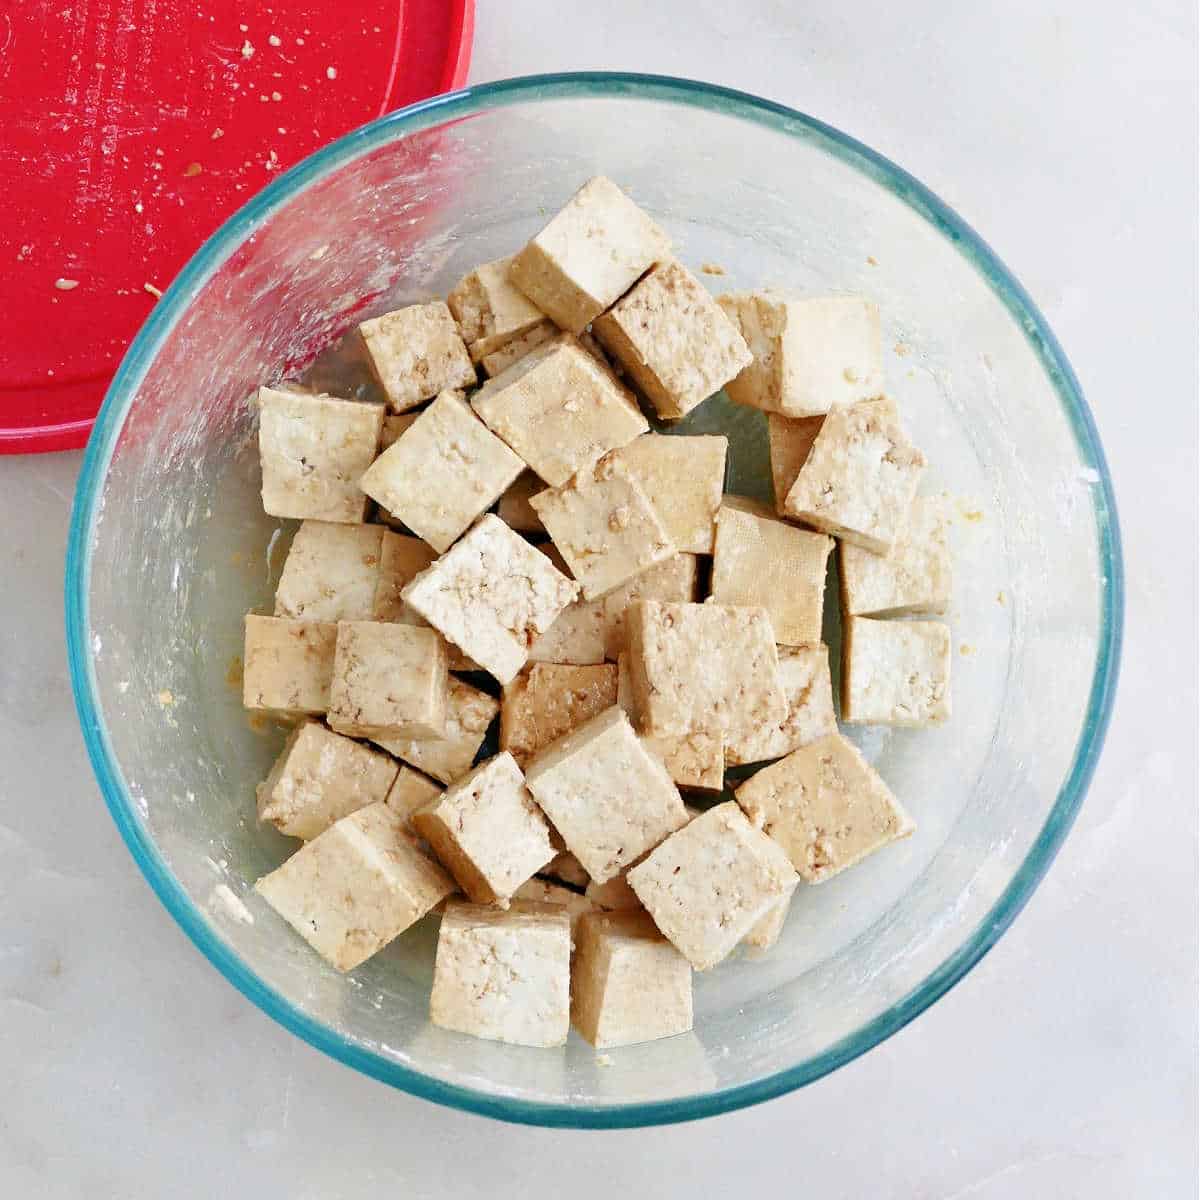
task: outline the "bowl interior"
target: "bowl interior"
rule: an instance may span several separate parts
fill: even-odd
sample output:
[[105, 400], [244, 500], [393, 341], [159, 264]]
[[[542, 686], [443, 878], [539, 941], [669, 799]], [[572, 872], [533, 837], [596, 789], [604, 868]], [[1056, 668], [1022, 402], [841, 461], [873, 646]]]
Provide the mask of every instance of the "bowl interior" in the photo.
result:
[[[819, 124], [746, 98], [680, 82], [589, 77], [497, 84], [417, 108], [360, 131], [302, 165], [226, 226], [179, 280], [129, 355], [103, 413], [81, 484], [68, 585], [69, 623], [81, 715], [106, 796], [137, 858], [176, 917], [229, 977], [271, 1013], [340, 1058], [414, 1092], [504, 1116], [564, 1123], [631, 1123], [703, 1114], [802, 1084], [880, 1040], [940, 994], [990, 945], [1029, 893], [1069, 824], [1096, 753], [1114, 668], [1120, 583], [1104, 464], [1064, 360], [1017, 286], [966, 229], [904, 174]], [[716, 291], [762, 286], [866, 293], [882, 311], [889, 387], [932, 465], [924, 491], [946, 492], [956, 542], [954, 720], [942, 730], [850, 732], [918, 821], [917, 835], [820, 887], [799, 890], [782, 941], [768, 954], [743, 953], [696, 980], [695, 1033], [599, 1056], [574, 1035], [562, 1051], [537, 1051], [481, 1042], [431, 1028], [425, 1016], [437, 922], [428, 919], [348, 977], [327, 968], [250, 890], [295, 844], [255, 824], [254, 793], [282, 738], [240, 708], [241, 615], [269, 600], [291, 529], [261, 513], [252, 393], [256, 384], [310, 368], [319, 352], [354, 321], [445, 291], [473, 265], [514, 251], [585, 178], [602, 171], [629, 189], [675, 237], [679, 253]], [[770, 497], [764, 420], [716, 397], [680, 428], [730, 434], [730, 491]], [[318, 360], [315, 378], [345, 395], [364, 394], [354, 364], [333, 355]]]

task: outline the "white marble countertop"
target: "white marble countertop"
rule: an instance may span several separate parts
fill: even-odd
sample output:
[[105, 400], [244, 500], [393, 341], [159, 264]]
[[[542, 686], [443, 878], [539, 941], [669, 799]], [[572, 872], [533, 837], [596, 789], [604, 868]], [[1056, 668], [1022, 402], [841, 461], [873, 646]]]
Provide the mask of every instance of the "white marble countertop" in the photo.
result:
[[1117, 715], [1090, 796], [1058, 862], [1012, 930], [964, 982], [897, 1037], [805, 1091], [699, 1125], [592, 1135], [510, 1127], [431, 1106], [355, 1074], [297, 1040], [247, 1002], [206, 963], [154, 898], [119, 839], [94, 786], [74, 717], [62, 639], [61, 574], [69, 507], [80, 455], [0, 460], [0, 758], [0, 1195], [52, 1197], [472, 1197], [549, 1192], [573, 1197], [723, 1195], [756, 1189], [851, 1200], [1184, 1197], [1196, 1196], [1196, 657], [1196, 51], [1194, 6], [1179, 0], [1122, 5], [1073, 0], [1012, 0], [1009, 4], [672, 0], [566, 4], [561, 0], [480, 0], [472, 80], [560, 69], [617, 68], [689, 75], [757, 92], [825, 119], [900, 162], [950, 202], [993, 245], [1042, 306], [1078, 370], [1113, 464], [1128, 562], [1128, 625]]

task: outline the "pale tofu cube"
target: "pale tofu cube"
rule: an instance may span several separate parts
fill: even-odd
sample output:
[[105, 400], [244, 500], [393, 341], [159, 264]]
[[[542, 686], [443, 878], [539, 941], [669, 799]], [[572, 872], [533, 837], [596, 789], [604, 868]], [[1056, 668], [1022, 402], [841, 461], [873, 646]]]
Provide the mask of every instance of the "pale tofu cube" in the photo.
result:
[[518, 288], [565, 330], [578, 334], [623, 295], [652, 264], [667, 256], [672, 248], [668, 236], [626, 194], [606, 177], [600, 176], [590, 179], [552, 219], [513, 259], [509, 274]]
[[545, 484], [533, 471], [525, 470], [501, 496], [498, 503], [497, 515], [511, 528], [523, 533], [544, 533], [545, 531], [540, 519], [529, 504], [530, 497], [545, 489]]
[[506, 904], [519, 886], [543, 868], [556, 856], [546, 820], [531, 796], [521, 771], [510, 754], [501, 752], [449, 786], [431, 805], [413, 814], [412, 825], [424, 837], [470, 899], [480, 904]]
[[699, 585], [699, 559], [693, 554], [681, 553], [648, 569], [603, 597], [603, 642], [605, 658], [615, 662], [627, 647], [626, 615], [630, 607], [643, 599], [687, 603], [698, 600]]
[[769, 613], [777, 644], [794, 646], [820, 642], [827, 561], [834, 547], [833, 539], [772, 518], [760, 516], [724, 505], [719, 511], [710, 592], [713, 600], [726, 605], [759, 606]]
[[256, 788], [258, 821], [271, 824], [285, 835], [310, 840], [324, 832], [332, 823], [366, 806], [386, 800], [399, 770], [391, 758], [307, 720], [293, 730], [266, 779]]
[[444, 733], [448, 674], [445, 644], [432, 630], [393, 623], [342, 621], [337, 625], [336, 648], [327, 720], [334, 730], [352, 736], [376, 739], [412, 736], [433, 736]]
[[353, 402], [325, 396], [261, 387], [258, 392], [260, 458], [262, 474], [262, 498], [264, 510], [272, 516], [354, 524], [364, 522], [368, 499], [358, 483], [375, 458], [381, 434], [383, 411], [379, 405]]
[[243, 703], [246, 708], [285, 717], [324, 714], [329, 707], [337, 628], [335, 623], [308, 622], [248, 614], [245, 619], [243, 666]]
[[362, 478], [361, 486], [368, 495], [440, 552], [446, 551], [480, 514], [488, 509], [525, 469], [522, 460], [475, 416], [459, 392], [443, 392], [419, 416], [401, 438], [378, 458]]
[[471, 359], [476, 362], [503, 347], [515, 338], [526, 333], [545, 319], [544, 314], [509, 280], [510, 257], [481, 265], [465, 277], [448, 295], [447, 303], [467, 344]]
[[492, 696], [452, 676], [448, 679], [445, 714], [445, 727], [442, 734], [433, 737], [377, 738], [376, 742], [390, 753], [445, 784], [453, 782], [469, 771], [486, 737], [487, 731], [499, 710], [499, 704]]
[[828, 648], [822, 644], [810, 646], [778, 648], [778, 678], [786, 698], [789, 713], [780, 724], [744, 729], [740, 735], [726, 741], [724, 751], [726, 764], [731, 766], [777, 759], [806, 744], [837, 731], [837, 724], [833, 700]]
[[646, 493], [677, 549], [689, 553], [708, 554], [713, 552], [716, 513], [721, 503], [724, 484], [728, 439], [720, 435], [667, 436], [651, 433], [642, 436], [619, 451], [619, 456]]
[[559, 852], [551, 862], [538, 874], [578, 888], [587, 888], [590, 882], [590, 877], [574, 855], [565, 850]]
[[924, 455], [914, 447], [896, 418], [893, 404], [871, 402], [833, 411], [825, 420], [808, 456], [783, 504], [786, 515], [878, 554], [887, 554], [905, 525], [925, 463]]
[[453, 880], [422, 851], [404, 829], [402, 820], [383, 803], [373, 804], [341, 819], [290, 857], [279, 868], [258, 880], [254, 888], [305, 940], [339, 971], [349, 971], [373, 955], [456, 890]]
[[916, 827], [882, 780], [853, 745], [841, 735], [833, 732], [756, 773], [736, 790], [737, 800], [751, 821], [781, 847], [803, 879], [811, 885], [822, 882], [895, 840], [909, 835]]
[[415, 812], [430, 805], [443, 790], [440, 785], [417, 771], [404, 764], [400, 764], [397, 776], [386, 798], [386, 804], [403, 822], [405, 829], [415, 837], [419, 836], [411, 825], [411, 817]]
[[557, 336], [560, 330], [552, 321], [545, 319], [497, 349], [483, 356], [478, 363], [489, 379], [502, 373], [537, 347]]
[[936, 498], [917, 497], [913, 502], [908, 518], [888, 555], [878, 555], [845, 542], [839, 544], [839, 567], [843, 613], [849, 615], [939, 615], [945, 612], [950, 602], [952, 570], [943, 502]]
[[[529, 661], [575, 665], [594, 665], [604, 662], [604, 599], [586, 600], [580, 598], [563, 610], [548, 630], [538, 638], [529, 651]], [[571, 570], [551, 542], [538, 547], [561, 573], [571, 579]]]
[[788, 708], [778, 677], [778, 655], [769, 614], [761, 608], [641, 601], [628, 610], [629, 672], [633, 700], [642, 717], [641, 732], [655, 736], [677, 736], [695, 732], [719, 733], [736, 738], [744, 729], [783, 722]]
[[473, 409], [492, 431], [502, 439], [550, 486], [558, 486], [609, 451], [625, 445], [648, 429], [648, 422], [627, 390], [568, 333], [539, 346], [483, 385], [471, 399]]
[[393, 445], [399, 438], [415, 421], [420, 414], [415, 411], [401, 414], [389, 415], [384, 417], [379, 449], [381, 454]]
[[529, 788], [571, 852], [575, 854], [592, 879], [602, 883], [615, 876], [688, 820], [679, 793], [660, 761], [642, 745], [623, 711], [614, 705], [539, 752], [528, 765], [527, 780]]
[[621, 874], [601, 884], [592, 881], [587, 884], [585, 895], [595, 906], [605, 911], [615, 911], [619, 912], [643, 910], [642, 903], [629, 885], [625, 874]]
[[555, 569], [548, 559], [492, 514], [485, 514], [463, 538], [404, 588], [401, 599], [468, 656], [503, 683], [511, 682], [526, 660], [531, 646], [578, 595], [578, 585]]
[[660, 562], [675, 556], [676, 550], [660, 518], [640, 485], [618, 456], [608, 455], [591, 467], [580, 471], [568, 482], [535, 495], [530, 502], [574, 575], [582, 586], [585, 600], [596, 599]]
[[768, 950], [776, 944], [785, 926], [791, 903], [790, 895], [770, 909], [751, 930], [743, 940], [744, 944], [760, 950]]
[[368, 362], [393, 412], [404, 412], [448, 389], [473, 387], [477, 381], [476, 372], [448, 305], [439, 301], [404, 307], [358, 325]]
[[511, 752], [518, 765], [524, 767], [532, 756], [555, 740], [617, 702], [617, 668], [611, 664], [581, 666], [549, 663], [533, 663], [525, 668], [512, 682], [504, 687], [501, 706], [500, 748]]
[[692, 971], [686, 959], [663, 937], [646, 913], [592, 914], [583, 917], [578, 924], [578, 944], [572, 964], [572, 1022], [583, 1038], [598, 1049], [641, 1043], [688, 1032], [693, 1026]]
[[513, 895], [513, 904], [528, 903], [559, 906], [566, 911], [570, 924], [573, 940], [580, 918], [589, 913], [596, 911], [596, 906], [584, 895], [565, 887], [552, 883], [540, 878], [534, 878], [527, 881], [517, 888]]
[[521, 903], [506, 911], [460, 902], [448, 903], [441, 921], [430, 1004], [430, 1019], [435, 1026], [481, 1038], [525, 1046], [548, 1047], [563, 1045], [569, 1033], [571, 933], [568, 913], [561, 906]]
[[656, 266], [592, 326], [594, 335], [664, 420], [681, 418], [734, 378], [752, 359], [742, 335], [701, 283], [680, 262], [669, 260]]
[[937, 622], [887, 621], [852, 616], [843, 624], [842, 717], [846, 722], [919, 726], [943, 723], [951, 714], [950, 687], [951, 635], [948, 626]]
[[302, 523], [296, 532], [287, 556], [275, 596], [275, 615], [279, 617], [328, 622], [371, 618], [378, 579], [385, 529], [371, 525], [348, 525], [309, 520]]
[[775, 905], [791, 895], [799, 880], [782, 848], [749, 822], [734, 801], [720, 804], [697, 817], [666, 840], [628, 875], [628, 882], [661, 931], [696, 970], [707, 970], [721, 962], [759, 923]]
[[768, 417], [769, 452], [776, 512], [782, 516], [786, 515], [783, 504], [808, 456], [824, 422], [824, 415], [805, 418], [790, 418], [771, 412]]

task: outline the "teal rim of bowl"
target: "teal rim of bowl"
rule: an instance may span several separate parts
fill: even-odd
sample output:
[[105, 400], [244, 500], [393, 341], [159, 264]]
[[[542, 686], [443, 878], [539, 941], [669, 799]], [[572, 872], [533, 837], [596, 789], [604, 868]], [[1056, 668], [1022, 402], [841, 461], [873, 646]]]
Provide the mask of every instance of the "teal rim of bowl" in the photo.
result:
[[[222, 225], [191, 258], [156, 306], [127, 352], [107, 392], [85, 454], [72, 512], [65, 576], [66, 635], [73, 693], [91, 764], [116, 825], [155, 893], [198, 948], [237, 989], [276, 1021], [344, 1064], [418, 1097], [506, 1121], [557, 1127], [616, 1128], [672, 1123], [714, 1115], [780, 1096], [820, 1078], [870, 1049], [912, 1021], [976, 965], [1014, 920], [1045, 873], [1074, 821], [1096, 765], [1108, 725], [1118, 676], [1124, 613], [1124, 573], [1113, 486], [1094, 421], [1066, 355], [1030, 296], [979, 235], [924, 185], [888, 159], [827, 124], [785, 106], [735, 90], [669, 76], [586, 72], [528, 76], [470, 87], [415, 104], [371, 122], [315, 153], [274, 181]], [[1022, 331], [1056, 391], [1073, 431], [1082, 463], [1100, 477], [1092, 494], [1101, 570], [1101, 628], [1094, 675], [1073, 763], [1038, 838], [1003, 893], [969, 938], [918, 986], [860, 1029], [810, 1059], [743, 1085], [678, 1099], [608, 1105], [533, 1102], [446, 1083], [359, 1046], [303, 1012], [263, 981], [214, 931], [171, 872], [138, 818], [100, 717], [90, 646], [88, 599], [91, 535], [105, 474], [132, 398], [173, 326], [217, 269], [263, 221], [303, 189], [355, 157], [432, 126], [529, 101], [619, 98], [667, 102], [746, 120], [815, 145], [885, 188], [935, 227], [983, 277]]]

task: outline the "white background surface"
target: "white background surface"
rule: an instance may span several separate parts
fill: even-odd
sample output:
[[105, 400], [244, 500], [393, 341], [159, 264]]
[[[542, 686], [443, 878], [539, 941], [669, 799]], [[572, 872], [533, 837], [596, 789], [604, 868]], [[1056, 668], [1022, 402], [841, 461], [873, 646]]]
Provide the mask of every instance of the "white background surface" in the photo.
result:
[[754, 91], [823, 118], [900, 162], [958, 209], [1027, 285], [1062, 339], [1094, 408], [1114, 472], [1128, 560], [1128, 626], [1118, 709], [1095, 783], [1059, 861], [1012, 930], [966, 981], [894, 1039], [807, 1090], [753, 1109], [688, 1126], [606, 1135], [519, 1129], [433, 1107], [351, 1073], [277, 1027], [210, 969], [155, 900], [120, 842], [91, 778], [74, 717], [62, 642], [61, 567], [78, 454], [0, 461], [0, 1169], [0, 1195], [51, 1197], [339, 1197], [654, 1196], [773, 1194], [883, 1199], [1195, 1197], [1197, 1119], [1196, 62], [1195, 5], [1179, 0], [972, 3], [682, 0], [480, 0], [473, 81], [546, 70], [616, 68], [688, 75]]

